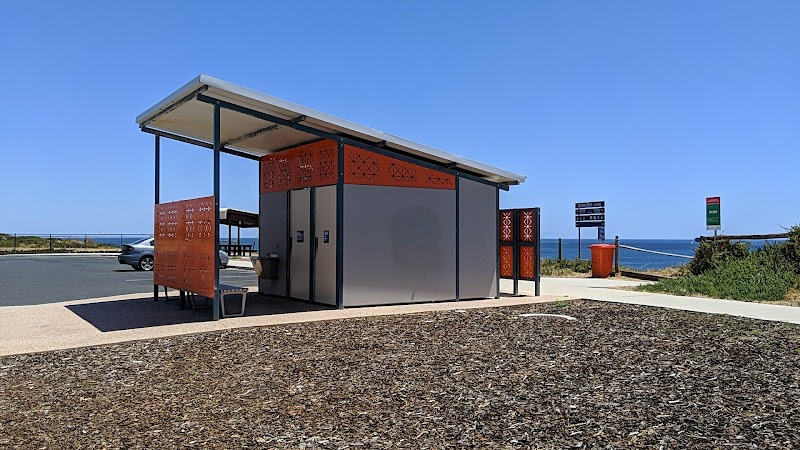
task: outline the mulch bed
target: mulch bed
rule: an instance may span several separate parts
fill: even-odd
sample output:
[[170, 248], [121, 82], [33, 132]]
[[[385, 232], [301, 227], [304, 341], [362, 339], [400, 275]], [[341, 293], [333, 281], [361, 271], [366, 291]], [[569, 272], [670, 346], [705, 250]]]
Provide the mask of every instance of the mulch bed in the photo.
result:
[[[466, 310], [300, 324], [195, 335], [72, 350], [0, 358], [0, 448], [149, 448], [206, 447], [365, 449], [404, 448], [795, 448], [800, 446], [800, 326], [645, 307], [582, 301], [574, 301], [501, 309]], [[518, 316], [526, 312], [565, 314], [579, 319]]]

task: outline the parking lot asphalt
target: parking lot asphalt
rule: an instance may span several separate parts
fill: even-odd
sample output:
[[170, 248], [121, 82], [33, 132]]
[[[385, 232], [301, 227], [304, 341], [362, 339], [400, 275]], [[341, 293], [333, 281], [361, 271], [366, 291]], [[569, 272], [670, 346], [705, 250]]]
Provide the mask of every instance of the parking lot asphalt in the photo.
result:
[[[153, 293], [153, 272], [136, 271], [131, 266], [119, 264], [115, 255], [2, 255], [0, 259], [0, 307], [45, 304], [73, 300], [139, 293]], [[252, 286], [257, 284], [257, 277], [253, 271], [234, 268], [220, 270], [220, 282], [242, 286]]]

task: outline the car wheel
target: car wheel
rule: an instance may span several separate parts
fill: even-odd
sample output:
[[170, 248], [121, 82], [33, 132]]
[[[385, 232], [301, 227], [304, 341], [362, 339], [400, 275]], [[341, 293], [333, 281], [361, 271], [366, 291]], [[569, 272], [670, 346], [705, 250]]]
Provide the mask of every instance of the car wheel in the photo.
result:
[[139, 270], [151, 271], [154, 267], [154, 260], [152, 256], [144, 256], [144, 257], [140, 259], [138, 267]]

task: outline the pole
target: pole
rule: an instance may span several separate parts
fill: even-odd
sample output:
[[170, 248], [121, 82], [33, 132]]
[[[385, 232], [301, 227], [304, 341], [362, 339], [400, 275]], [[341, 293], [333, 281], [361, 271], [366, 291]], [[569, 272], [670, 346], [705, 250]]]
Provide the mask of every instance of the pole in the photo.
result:
[[88, 249], [87, 248], [87, 243], [88, 235], [85, 234], [84, 239], [84, 250]]
[[541, 296], [540, 287], [541, 258], [541, 247], [540, 226], [541, 222], [540, 213], [540, 207], [534, 208], [535, 214], [535, 251], [534, 249], [535, 265], [534, 269], [535, 271], [535, 296]]
[[213, 320], [220, 320], [220, 314], [219, 275], [219, 241], [218, 236], [220, 223], [219, 218], [220, 190], [220, 161], [221, 139], [220, 104], [218, 101], [214, 106], [214, 169], [213, 173], [214, 185], [214, 200], [215, 204], [214, 215], [214, 226], [213, 230], [214, 236], [214, 295], [212, 316]]
[[558, 241], [558, 261], [561, 261], [562, 259], [562, 238], [559, 238]]
[[615, 262], [615, 275], [619, 273], [619, 236], [615, 236], [615, 254], [614, 258]]
[[580, 262], [581, 258], [581, 229], [579, 226], [578, 231], [578, 249], [577, 258]]
[[[160, 138], [157, 134], [155, 137], [154, 148], [155, 163], [154, 168], [154, 204], [157, 205], [160, 203]], [[157, 301], [159, 293], [159, 285], [154, 282], [153, 286], [154, 290], [153, 301]], [[123, 235], [120, 235], [120, 249], [123, 244]], [[154, 230], [154, 236], [155, 234], [155, 228]]]
[[49, 237], [49, 249], [52, 253], [53, 249], [53, 241], [52, 234], [50, 234]]
[[15, 232], [14, 237], [13, 252], [16, 253], [17, 241], [17, 235]]
[[520, 270], [519, 245], [519, 210], [515, 208], [512, 212], [513, 248], [514, 253], [512, 257], [513, 263], [513, 295], [519, 295], [519, 274]]

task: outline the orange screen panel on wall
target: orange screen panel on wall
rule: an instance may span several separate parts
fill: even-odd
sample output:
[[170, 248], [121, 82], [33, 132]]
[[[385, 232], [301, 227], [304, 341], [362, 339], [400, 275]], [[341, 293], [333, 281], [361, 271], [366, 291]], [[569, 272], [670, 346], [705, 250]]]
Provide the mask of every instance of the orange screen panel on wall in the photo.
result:
[[345, 145], [345, 166], [344, 175], [346, 184], [371, 185], [455, 190], [455, 176], [419, 165], [410, 163], [352, 146]]
[[513, 246], [500, 246], [500, 277], [513, 277], [514, 269], [514, 257]]
[[276, 192], [307, 187], [337, 184], [338, 168], [338, 143], [331, 140], [325, 140], [304, 145], [261, 157], [260, 184], [260, 193]]
[[216, 210], [215, 197], [211, 196], [155, 205], [155, 253], [154, 284], [197, 293], [207, 297], [214, 297], [214, 273], [216, 241], [215, 218]]
[[520, 252], [519, 259], [519, 274], [520, 278], [531, 279], [531, 280], [535, 278], [535, 249], [531, 246], [526, 246], [518, 248]]

